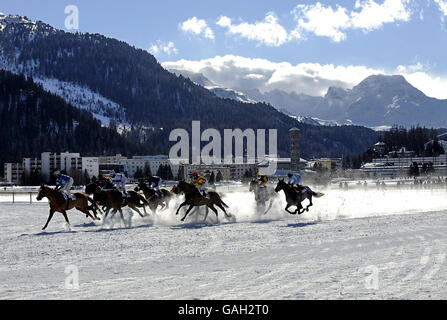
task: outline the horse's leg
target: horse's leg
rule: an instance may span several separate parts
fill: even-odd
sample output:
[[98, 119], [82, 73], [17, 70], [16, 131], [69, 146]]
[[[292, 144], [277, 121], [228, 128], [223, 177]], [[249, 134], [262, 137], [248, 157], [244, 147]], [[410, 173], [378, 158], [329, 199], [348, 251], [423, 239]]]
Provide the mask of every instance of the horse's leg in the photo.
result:
[[216, 215], [217, 223], [219, 223], [218, 214], [217, 210], [214, 206], [213, 204], [206, 206], [211, 209]]
[[220, 203], [216, 204], [216, 206], [218, 206], [224, 213], [227, 217], [231, 217], [231, 215], [227, 213], [224, 206]]
[[147, 216], [148, 214], [145, 208], [145, 205], [143, 205], [144, 216]]
[[95, 216], [95, 217], [92, 216], [88, 210], [89, 209], [83, 209], [75, 208], [78, 210], [84, 213], [85, 215], [86, 213], [86, 216], [91, 218], [93, 220], [98, 220], [100, 219]]
[[203, 222], [205, 222], [207, 218], [209, 212], [209, 208], [207, 206], [206, 208], [205, 219], [204, 217]]
[[119, 210], [122, 223], [125, 225], [123, 226], [126, 226], [123, 213], [122, 209], [120, 208]]
[[111, 209], [112, 208], [107, 208], [107, 210], [104, 210], [105, 214], [104, 215], [104, 219], [106, 219]]
[[55, 211], [51, 209], [50, 208], [49, 216], [45, 225], [42, 229], [43, 230], [45, 230], [47, 227], [54, 214]]
[[264, 215], [268, 213], [267, 212], [272, 208], [273, 203], [273, 199], [271, 199], [269, 203], [269, 207], [268, 208], [264, 213]]
[[129, 209], [130, 208], [137, 212], [141, 217], [145, 217], [144, 216], [134, 204], [129, 203], [128, 207], [129, 205]]
[[62, 213], [65, 219], [65, 220], [67, 223], [70, 229], [70, 224], [67, 214], [65, 210], [64, 210], [60, 213]]
[[289, 211], [289, 209], [292, 205], [291, 204], [287, 204], [286, 208], [284, 209], [289, 213], [294, 215], [295, 213], [296, 215], [296, 211], [294, 212]]
[[116, 213], [118, 210], [119, 209], [114, 209], [112, 212], [111, 216], [109, 217], [112, 218], [113, 218]]
[[[182, 221], [184, 221], [187, 216], [194, 206], [192, 203], [186, 212], [184, 216], [181, 220]], [[186, 205], [186, 202], [185, 203]]]
[[186, 201], [181, 204], [180, 205], [176, 212], [176, 215], [178, 215], [179, 211], [183, 206], [187, 205]]
[[313, 206], [312, 199], [312, 195], [310, 195], [308, 199], [309, 199], [310, 203], [309, 204], [306, 208], [307, 213], [309, 211], [309, 207]]

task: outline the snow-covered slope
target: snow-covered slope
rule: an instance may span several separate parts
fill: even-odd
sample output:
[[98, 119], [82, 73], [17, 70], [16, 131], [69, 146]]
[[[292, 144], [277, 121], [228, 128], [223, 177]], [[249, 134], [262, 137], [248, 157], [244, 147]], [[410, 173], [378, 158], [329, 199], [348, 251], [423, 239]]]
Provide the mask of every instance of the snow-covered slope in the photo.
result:
[[[35, 67], [39, 65], [41, 61], [29, 60], [24, 64], [20, 64], [10, 60], [6, 59], [2, 52], [2, 48], [0, 48], [0, 69], [7, 70], [17, 74], [24, 74], [33, 78], [36, 83], [40, 83], [44, 89], [62, 98], [67, 102], [79, 108], [92, 112], [93, 116], [102, 122], [102, 126], [109, 126], [111, 120], [115, 122], [119, 133], [123, 132], [129, 128], [129, 124], [126, 120], [125, 110], [121, 105], [99, 94], [84, 86], [55, 79], [50, 79], [34, 73]], [[20, 25], [21, 28], [25, 28], [29, 33], [28, 42], [33, 42], [35, 32], [45, 33], [52, 32], [57, 32], [57, 29], [39, 21], [35, 22], [23, 16], [15, 15], [6, 15], [0, 12], [0, 33], [8, 26]], [[22, 52], [16, 51], [16, 57], [20, 56]], [[70, 55], [69, 51], [66, 55]]]
[[248, 98], [241, 92], [233, 90], [227, 88], [215, 87], [206, 87], [206, 88], [217, 95], [216, 96], [226, 99], [230, 99], [246, 103], [255, 103], [257, 102], [253, 100]]
[[111, 119], [121, 126], [124, 128], [130, 126], [125, 119], [125, 111], [120, 105], [92, 91], [88, 88], [55, 79], [41, 78], [34, 78], [34, 81], [41, 84], [45, 90], [50, 92], [62, 98], [76, 107], [90, 111], [98, 120], [100, 120], [103, 126], [109, 126]]

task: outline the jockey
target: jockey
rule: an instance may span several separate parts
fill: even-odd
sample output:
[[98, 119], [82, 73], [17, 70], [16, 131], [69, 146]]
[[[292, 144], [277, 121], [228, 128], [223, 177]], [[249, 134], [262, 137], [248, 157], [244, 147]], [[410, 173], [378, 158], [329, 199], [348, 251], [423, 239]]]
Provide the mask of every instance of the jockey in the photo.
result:
[[74, 182], [73, 178], [65, 174], [63, 174], [58, 170], [54, 172], [54, 174], [56, 178], [56, 190], [59, 190], [67, 196], [73, 200], [77, 199], [72, 195], [70, 190]]
[[209, 195], [205, 193], [205, 189], [208, 185], [208, 183], [207, 179], [203, 176], [199, 176], [197, 172], [193, 172], [192, 176], [194, 180], [193, 181], [193, 185], [197, 188], [201, 195], [209, 199]]
[[114, 171], [112, 169], [113, 173], [111, 174], [112, 182], [117, 189], [122, 192], [123, 196], [129, 197], [130, 196], [126, 193], [125, 186], [127, 181], [127, 177], [122, 173], [120, 173], [114, 174]]
[[161, 194], [160, 188], [162, 181], [162, 180], [160, 177], [156, 176], [150, 176], [148, 180], [149, 180], [149, 187], [154, 189], [156, 193], [154, 194], [159, 198], [163, 197], [162, 196], [162, 192]]
[[265, 175], [261, 175], [261, 173], [258, 173], [257, 176], [256, 183], [257, 181], [260, 186], [261, 187], [265, 188], [268, 181], [268, 177]]
[[103, 189], [108, 189], [108, 188], [107, 184], [111, 184], [112, 182], [111, 176], [115, 174], [115, 172], [114, 170], [110, 170], [107, 174], [100, 173], [98, 177], [98, 183], [101, 187]]
[[301, 192], [304, 188], [304, 187], [300, 185], [301, 180], [302, 178], [300, 174], [289, 172], [288, 175], [289, 178], [288, 183], [290, 185], [296, 190], [299, 192]]

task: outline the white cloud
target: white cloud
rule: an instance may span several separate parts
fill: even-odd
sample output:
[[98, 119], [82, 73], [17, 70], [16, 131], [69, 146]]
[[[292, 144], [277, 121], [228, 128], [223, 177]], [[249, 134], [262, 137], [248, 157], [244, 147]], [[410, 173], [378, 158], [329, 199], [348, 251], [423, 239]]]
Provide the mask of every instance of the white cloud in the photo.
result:
[[302, 63], [295, 65], [285, 62], [276, 63], [265, 59], [255, 59], [231, 55], [226, 55], [198, 61], [181, 60], [173, 62], [166, 62], [162, 64], [164, 68], [171, 69], [184, 70], [202, 74], [217, 85], [245, 92], [256, 89], [265, 92], [277, 89], [289, 92], [302, 93], [315, 96], [321, 96], [325, 94], [330, 86], [341, 87], [347, 89], [351, 88], [359, 83], [367, 77], [376, 74], [401, 74], [414, 86], [429, 96], [441, 99], [447, 99], [447, 79], [440, 78], [429, 74], [425, 65], [418, 63], [408, 66], [399, 66], [392, 70], [350, 65], [345, 66], [328, 64], [324, 65], [316, 63]]
[[214, 33], [210, 27], [208, 25], [205, 20], [201, 19], [198, 19], [197, 17], [193, 17], [185, 21], [180, 24], [180, 29], [185, 32], [187, 33], [191, 33], [198, 36], [203, 36], [206, 38], [210, 39], [214, 39], [215, 38]]
[[315, 63], [302, 63], [295, 65], [285, 62], [276, 63], [265, 59], [254, 59], [230, 55], [226, 55], [198, 61], [181, 60], [174, 62], [167, 62], [163, 63], [163, 67], [170, 69], [185, 70], [197, 73], [201, 73], [210, 80], [218, 85], [242, 91], [246, 91], [257, 89], [263, 92], [279, 89], [288, 92], [304, 93], [316, 96], [325, 94], [329, 86], [336, 86], [346, 88], [350, 88], [365, 78], [369, 75], [384, 72], [381, 70], [373, 69], [362, 66], [345, 66], [323, 65]]
[[279, 24], [276, 16], [272, 13], [268, 13], [263, 21], [252, 24], [245, 22], [238, 24], [233, 24], [232, 20], [229, 17], [223, 16], [217, 21], [217, 25], [227, 29], [230, 34], [236, 35], [253, 41], [257, 41], [258, 43], [273, 47], [277, 47], [288, 41], [289, 37], [288, 32]]
[[417, 64], [409, 65], [399, 65], [396, 69], [397, 72], [406, 74], [411, 73], [413, 73], [421, 71], [425, 69], [427, 69], [428, 68], [421, 63], [419, 62], [415, 63]]
[[432, 76], [426, 73], [421, 71], [406, 73], [403, 74], [407, 81], [414, 86], [426, 94], [427, 96], [432, 97], [439, 99], [447, 99], [447, 94], [446, 90], [447, 86], [447, 79], [436, 76]]
[[333, 41], [338, 42], [345, 39], [346, 35], [341, 31], [349, 27], [350, 23], [350, 18], [346, 9], [339, 6], [338, 5], [335, 11], [332, 7], [326, 7], [318, 2], [314, 5], [299, 5], [292, 11], [298, 23], [298, 27], [297, 31], [302, 29], [308, 32], [311, 32], [318, 36], [326, 36], [332, 39]]
[[153, 54], [155, 55], [159, 55], [161, 53], [171, 56], [172, 55], [177, 55], [178, 53], [178, 49], [177, 49], [172, 41], [170, 41], [167, 43], [157, 40], [157, 42], [156, 43], [151, 45], [148, 51]]
[[359, 10], [358, 12], [354, 11], [351, 13], [352, 21], [352, 27], [368, 31], [381, 28], [383, 24], [398, 21], [409, 21], [411, 15], [411, 11], [409, 7], [409, 0], [385, 0], [383, 4], [379, 4], [372, 0], [367, 0], [363, 1], [357, 0], [354, 8]]
[[443, 15], [443, 20], [446, 15], [447, 17], [447, 0], [434, 0], [434, 1], [438, 6], [438, 8]]
[[357, 0], [354, 9], [349, 12], [347, 9], [337, 5], [335, 9], [330, 6], [326, 6], [318, 2], [313, 5], [297, 5], [293, 11], [297, 25], [296, 32], [301, 32], [303, 31], [312, 33], [318, 36], [324, 36], [328, 37], [335, 42], [339, 42], [346, 39], [346, 31], [350, 29], [359, 29], [368, 32], [381, 28], [384, 24], [402, 21], [409, 21], [411, 15], [410, 0], [385, 0], [381, 5], [373, 0]]

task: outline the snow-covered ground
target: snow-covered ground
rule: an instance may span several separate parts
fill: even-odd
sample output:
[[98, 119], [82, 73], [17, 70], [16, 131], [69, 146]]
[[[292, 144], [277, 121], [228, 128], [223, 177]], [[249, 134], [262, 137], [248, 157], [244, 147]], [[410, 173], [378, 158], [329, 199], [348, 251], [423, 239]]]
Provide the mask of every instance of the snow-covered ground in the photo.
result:
[[[108, 221], [92, 222], [79, 212], [70, 211], [71, 231], [65, 224], [62, 215], [56, 214], [45, 232], [40, 231], [48, 216], [48, 205], [45, 201], [33, 204], [4, 202], [0, 204], [0, 299], [257, 299], [447, 299], [447, 287], [446, 243], [447, 237], [447, 190], [349, 190], [326, 189], [324, 198], [314, 199], [314, 206], [301, 216], [288, 215], [283, 210], [284, 204], [283, 193], [278, 204], [265, 217], [258, 214], [254, 208], [253, 195], [240, 189], [225, 194], [224, 200], [230, 207], [232, 218], [227, 219], [220, 215], [220, 224], [211, 214], [204, 224], [198, 214], [193, 214], [183, 223], [174, 213], [175, 209], [162, 211], [144, 218], [125, 209], [126, 226], [121, 223], [118, 215]], [[78, 283], [79, 287], [72, 288], [73, 283]]]

